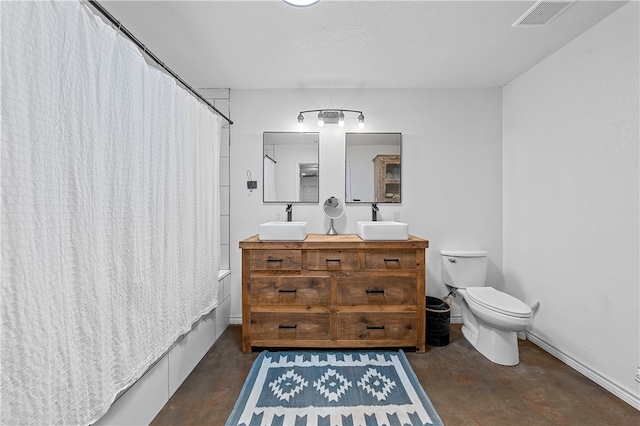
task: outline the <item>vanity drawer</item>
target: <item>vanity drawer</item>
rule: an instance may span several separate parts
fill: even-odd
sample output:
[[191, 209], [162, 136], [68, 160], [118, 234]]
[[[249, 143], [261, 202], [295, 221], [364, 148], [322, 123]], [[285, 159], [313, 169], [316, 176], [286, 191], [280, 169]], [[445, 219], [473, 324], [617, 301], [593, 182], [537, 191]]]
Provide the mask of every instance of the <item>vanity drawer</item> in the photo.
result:
[[250, 283], [250, 295], [251, 305], [329, 305], [330, 292], [329, 288], [330, 280], [329, 276], [302, 276], [271, 275], [267, 276], [252, 276]]
[[417, 296], [416, 279], [415, 274], [403, 276], [393, 276], [362, 274], [357, 274], [352, 276], [348, 275], [337, 277], [336, 302], [339, 305], [417, 305]]
[[349, 250], [307, 250], [307, 269], [312, 270], [355, 270], [359, 269], [359, 251]]
[[296, 270], [301, 270], [302, 262], [301, 263], [302, 254], [301, 250], [251, 250], [250, 257], [250, 270], [271, 270], [275, 271]]
[[413, 270], [417, 269], [416, 254], [415, 250], [368, 250], [365, 254], [365, 269], [396, 270]]
[[328, 312], [301, 313], [295, 312], [251, 312], [250, 332], [252, 340], [269, 340], [273, 341], [282, 340], [325, 340], [330, 339], [330, 318]]
[[416, 343], [416, 332], [417, 314], [413, 312], [339, 312], [337, 315], [337, 331], [339, 340], [361, 340], [380, 341], [384, 340], [395, 341], [406, 341], [408, 346]]

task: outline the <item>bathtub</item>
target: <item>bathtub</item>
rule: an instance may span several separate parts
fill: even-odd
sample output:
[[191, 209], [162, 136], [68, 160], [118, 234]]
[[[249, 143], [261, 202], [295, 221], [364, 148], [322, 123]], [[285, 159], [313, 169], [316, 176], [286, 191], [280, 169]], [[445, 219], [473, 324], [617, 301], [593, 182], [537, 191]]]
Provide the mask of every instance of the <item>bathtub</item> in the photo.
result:
[[136, 425], [149, 424], [155, 417], [186, 378], [229, 324], [230, 310], [230, 270], [220, 270], [218, 280], [220, 284], [219, 303], [215, 309], [198, 321], [186, 335], [180, 337], [174, 345], [134, 384], [121, 395], [114, 403], [109, 410], [95, 425]]

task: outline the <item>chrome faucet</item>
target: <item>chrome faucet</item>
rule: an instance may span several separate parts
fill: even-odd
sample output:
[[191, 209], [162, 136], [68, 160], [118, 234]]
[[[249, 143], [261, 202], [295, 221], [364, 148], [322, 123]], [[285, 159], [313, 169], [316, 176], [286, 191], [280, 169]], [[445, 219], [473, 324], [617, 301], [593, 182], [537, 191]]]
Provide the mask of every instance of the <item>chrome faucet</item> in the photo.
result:
[[287, 221], [290, 222], [292, 221], [292, 204], [287, 204], [287, 206], [285, 210], [287, 214]]
[[377, 203], [372, 203], [372, 221], [377, 221], [377, 213], [379, 212], [379, 208], [377, 207]]

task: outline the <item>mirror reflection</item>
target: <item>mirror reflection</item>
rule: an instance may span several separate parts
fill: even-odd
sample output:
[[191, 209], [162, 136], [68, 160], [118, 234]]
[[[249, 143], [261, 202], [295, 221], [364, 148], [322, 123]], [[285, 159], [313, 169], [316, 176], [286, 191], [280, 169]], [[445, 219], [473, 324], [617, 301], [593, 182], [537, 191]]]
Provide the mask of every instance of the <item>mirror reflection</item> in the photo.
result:
[[293, 203], [319, 203], [319, 169], [318, 165], [319, 151], [319, 132], [263, 132], [263, 202]]
[[401, 203], [401, 143], [402, 137], [401, 133], [345, 133], [345, 201], [352, 203], [362, 202], [367, 203]]
[[338, 198], [331, 196], [324, 203], [323, 209], [326, 216], [331, 219], [337, 219], [341, 217], [344, 213], [343, 207]]

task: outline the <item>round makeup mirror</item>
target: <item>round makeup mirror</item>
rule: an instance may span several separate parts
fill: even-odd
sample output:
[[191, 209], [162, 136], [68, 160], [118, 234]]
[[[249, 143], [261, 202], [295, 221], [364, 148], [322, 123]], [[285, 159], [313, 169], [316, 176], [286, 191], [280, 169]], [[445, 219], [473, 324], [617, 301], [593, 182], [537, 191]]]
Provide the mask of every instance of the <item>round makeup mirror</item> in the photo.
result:
[[324, 202], [323, 209], [324, 213], [330, 220], [330, 228], [327, 233], [327, 235], [337, 235], [338, 233], [334, 227], [334, 220], [340, 218], [344, 213], [344, 206], [337, 197], [331, 196]]

